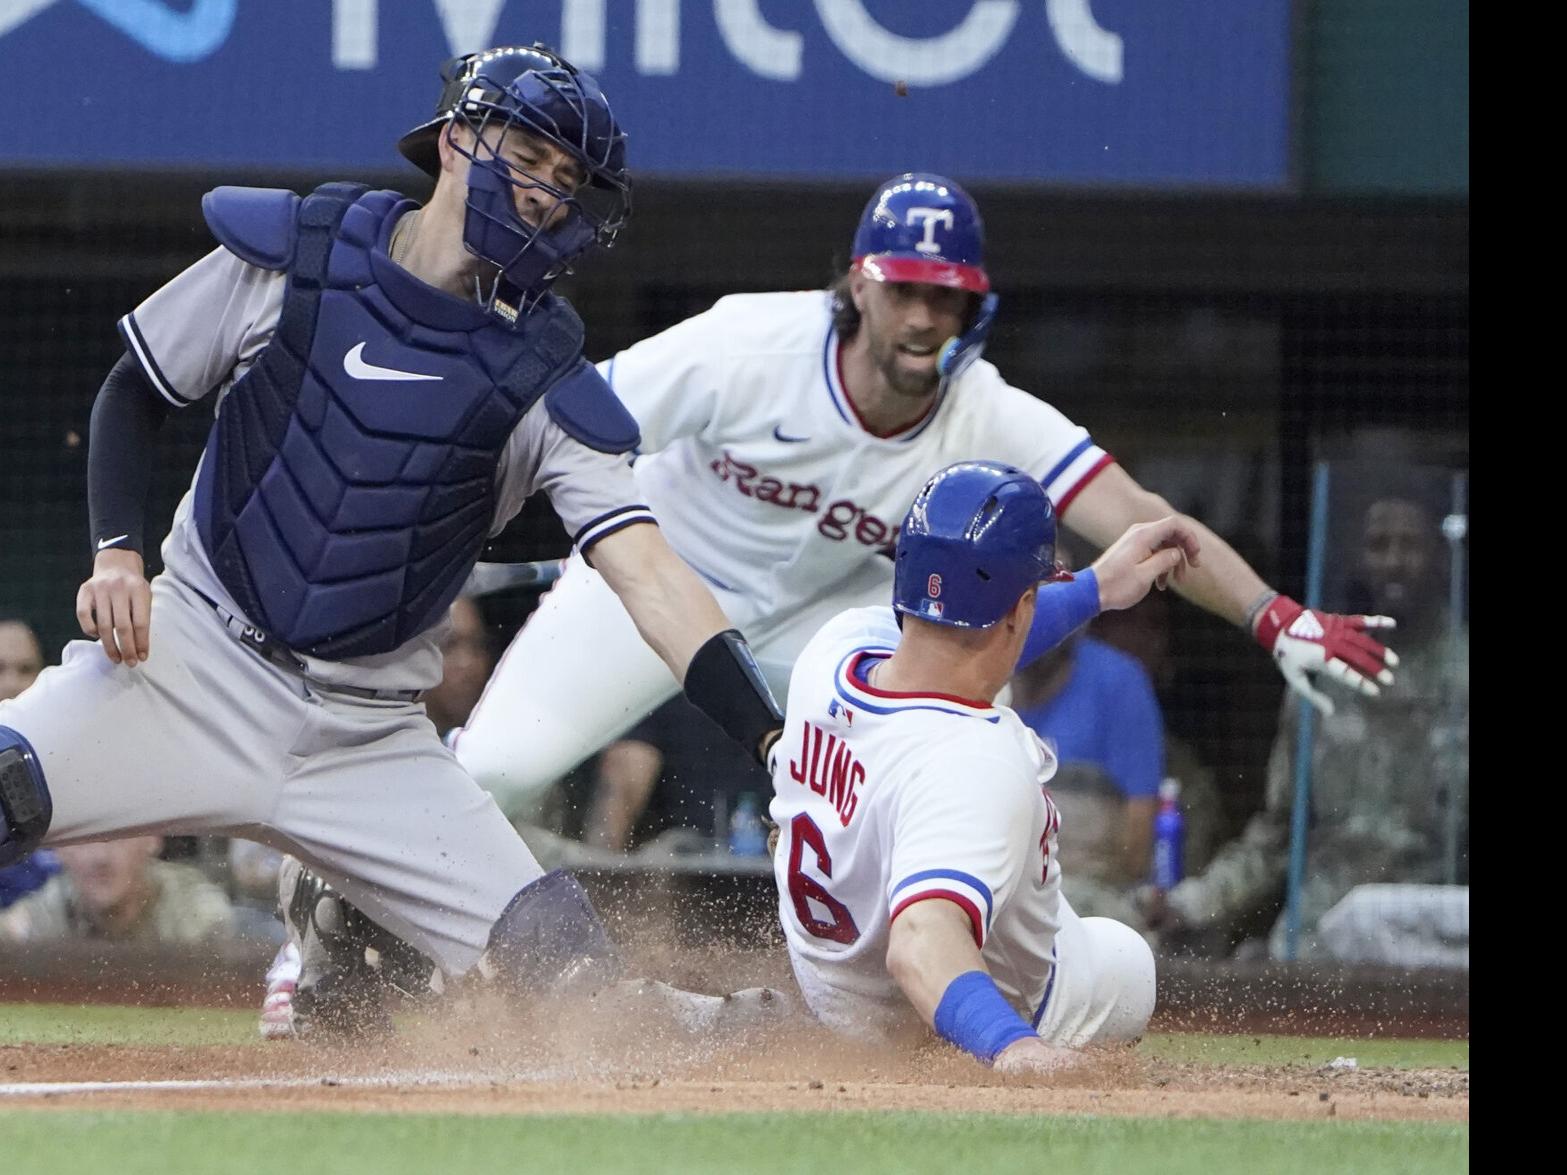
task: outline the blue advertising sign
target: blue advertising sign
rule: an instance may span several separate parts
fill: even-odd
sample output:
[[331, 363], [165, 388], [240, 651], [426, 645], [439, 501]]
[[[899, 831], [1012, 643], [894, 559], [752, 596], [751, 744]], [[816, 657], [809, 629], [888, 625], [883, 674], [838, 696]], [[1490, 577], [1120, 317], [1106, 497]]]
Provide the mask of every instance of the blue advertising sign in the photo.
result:
[[0, 166], [357, 170], [393, 168], [396, 136], [431, 114], [444, 57], [497, 44], [545, 41], [598, 77], [629, 133], [633, 171], [676, 175], [870, 179], [909, 169], [939, 170], [966, 179], [1128, 186], [1282, 187], [1289, 173], [1290, 0], [864, 0], [152, 0], [0, 0], [0, 94], [7, 114]]

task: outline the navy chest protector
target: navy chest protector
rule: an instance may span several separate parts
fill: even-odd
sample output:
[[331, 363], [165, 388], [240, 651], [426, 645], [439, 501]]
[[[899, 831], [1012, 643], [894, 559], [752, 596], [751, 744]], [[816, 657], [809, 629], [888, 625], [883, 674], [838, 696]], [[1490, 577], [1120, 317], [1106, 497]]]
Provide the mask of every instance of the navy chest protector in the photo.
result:
[[219, 241], [248, 262], [289, 273], [276, 333], [249, 371], [228, 390], [207, 443], [194, 500], [199, 533], [218, 577], [245, 614], [267, 633], [302, 653], [336, 659], [387, 653], [440, 620], [485, 544], [495, 514], [497, 470], [506, 442], [525, 413], [543, 396], [555, 420], [576, 438], [603, 452], [625, 452], [637, 444], [637, 427], [582, 355], [583, 325], [565, 301], [548, 296], [511, 328], [481, 309], [423, 286], [385, 257], [384, 242], [395, 214], [410, 207], [399, 195], [330, 183], [302, 200], [286, 191], [222, 188], [208, 194], [203, 209]]

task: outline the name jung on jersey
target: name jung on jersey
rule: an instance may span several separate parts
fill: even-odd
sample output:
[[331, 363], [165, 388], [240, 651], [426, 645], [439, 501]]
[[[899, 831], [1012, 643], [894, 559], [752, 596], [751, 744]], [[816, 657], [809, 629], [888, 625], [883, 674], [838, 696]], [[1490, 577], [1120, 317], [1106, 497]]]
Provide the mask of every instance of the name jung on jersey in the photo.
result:
[[[815, 484], [785, 483], [774, 477], [762, 475], [757, 467], [739, 460], [725, 449], [722, 458], [711, 462], [710, 467], [723, 482], [733, 481], [742, 495], [785, 508], [818, 514], [822, 493]], [[848, 499], [839, 499], [828, 505], [817, 523], [818, 532], [832, 541], [843, 541], [852, 535], [857, 542], [892, 553], [899, 528], [896, 524], [889, 524]]]
[[[824, 730], [809, 721], [802, 724], [802, 740], [797, 757], [790, 759], [790, 777], [797, 783], [824, 797], [834, 808], [842, 825], [848, 827], [857, 809], [861, 787], [866, 777], [865, 769], [852, 753], [846, 740]], [[1048, 881], [1051, 859], [1051, 840], [1059, 833], [1060, 815], [1047, 788], [1041, 787], [1046, 809], [1045, 825], [1038, 843], [1043, 862], [1040, 879], [1042, 885]], [[852, 726], [853, 711], [833, 700], [829, 713]]]
[[[847, 742], [809, 722], [805, 722], [799, 756], [790, 760], [790, 772], [793, 780], [827, 799], [836, 810], [843, 827], [849, 826], [858, 804], [860, 785], [865, 781], [865, 769], [850, 751]], [[852, 724], [852, 712], [844, 709], [846, 720]]]

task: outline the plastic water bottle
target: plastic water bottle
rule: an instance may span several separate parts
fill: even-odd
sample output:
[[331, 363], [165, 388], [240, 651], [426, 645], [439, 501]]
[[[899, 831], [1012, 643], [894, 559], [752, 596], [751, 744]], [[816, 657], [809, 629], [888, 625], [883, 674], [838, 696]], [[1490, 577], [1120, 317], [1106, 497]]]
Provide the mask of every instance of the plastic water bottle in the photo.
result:
[[763, 856], [766, 852], [766, 835], [756, 796], [750, 792], [741, 796], [730, 818], [729, 849], [733, 856]]
[[1153, 871], [1152, 883], [1156, 889], [1167, 893], [1183, 878], [1184, 819], [1179, 808], [1180, 784], [1175, 778], [1166, 778], [1159, 787], [1159, 806], [1154, 822]]

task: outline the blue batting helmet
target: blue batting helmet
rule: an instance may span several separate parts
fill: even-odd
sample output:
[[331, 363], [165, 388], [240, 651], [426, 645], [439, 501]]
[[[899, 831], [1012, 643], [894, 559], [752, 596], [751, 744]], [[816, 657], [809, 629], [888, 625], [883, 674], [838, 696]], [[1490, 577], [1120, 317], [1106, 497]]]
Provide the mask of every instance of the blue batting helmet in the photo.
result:
[[983, 259], [984, 225], [974, 200], [954, 181], [932, 173], [906, 173], [882, 183], [865, 208], [854, 238], [852, 268], [872, 280], [884, 282], [918, 282], [965, 290], [981, 298], [964, 334], [946, 342], [937, 365], [942, 376], [953, 379], [981, 355], [997, 310], [998, 299], [992, 292]]
[[[464, 241], [469, 251], [498, 267], [512, 286], [525, 295], [537, 295], [594, 245], [610, 246], [630, 215], [630, 183], [625, 164], [625, 138], [598, 83], [540, 43], [529, 47], [502, 47], [451, 59], [442, 67], [443, 88], [435, 118], [404, 135], [398, 145], [404, 156], [431, 175], [439, 176], [438, 138], [451, 125], [466, 126], [475, 136], [470, 148], [453, 139], [453, 146], [470, 159]], [[501, 153], [506, 136], [514, 130], [555, 145], [583, 166], [585, 182], [574, 191], [564, 190], [505, 159]], [[517, 214], [515, 190], [534, 188], [555, 202], [556, 215], [543, 227], [535, 227]]]
[[873, 280], [891, 282], [922, 282], [984, 294], [991, 288], [983, 260], [983, 224], [976, 204], [960, 186], [945, 177], [929, 173], [907, 173], [882, 183], [864, 209], [853, 243], [853, 267]]
[[1031, 586], [1055, 574], [1055, 511], [1041, 484], [1026, 472], [996, 461], [973, 461], [954, 464], [936, 473], [925, 483], [906, 516], [897, 541], [893, 601], [896, 611], [935, 623], [967, 628], [987, 628], [1001, 620]]

